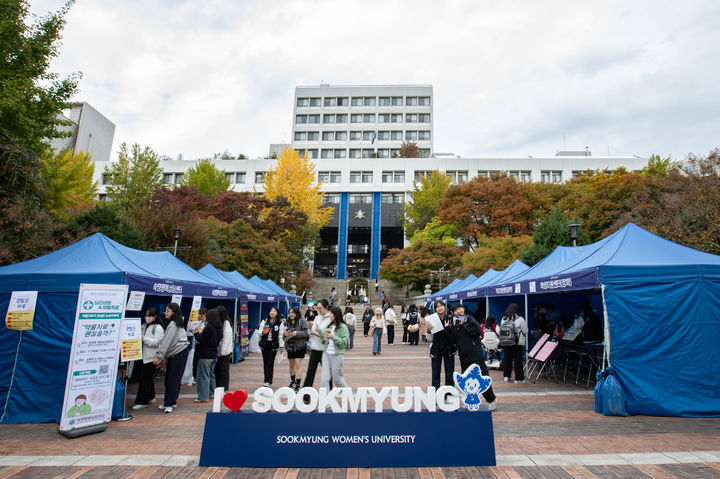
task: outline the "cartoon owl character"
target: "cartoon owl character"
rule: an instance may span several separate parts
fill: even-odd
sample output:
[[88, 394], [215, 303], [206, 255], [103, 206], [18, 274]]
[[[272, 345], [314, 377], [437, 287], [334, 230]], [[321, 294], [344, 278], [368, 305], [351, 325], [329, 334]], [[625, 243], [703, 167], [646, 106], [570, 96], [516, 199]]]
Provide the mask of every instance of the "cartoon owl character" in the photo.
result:
[[476, 364], [473, 364], [461, 374], [456, 372], [453, 375], [456, 387], [463, 395], [463, 401], [469, 411], [479, 411], [481, 402], [480, 395], [490, 387], [492, 380], [489, 376], [482, 376], [480, 367]]

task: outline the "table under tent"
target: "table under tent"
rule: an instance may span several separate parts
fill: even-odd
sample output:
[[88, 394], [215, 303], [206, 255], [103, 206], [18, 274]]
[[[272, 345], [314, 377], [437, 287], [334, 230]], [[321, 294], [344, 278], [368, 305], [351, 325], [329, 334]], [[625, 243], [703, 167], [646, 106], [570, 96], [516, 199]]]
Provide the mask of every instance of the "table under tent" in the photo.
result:
[[164, 306], [173, 294], [180, 294], [186, 299], [183, 303], [187, 317], [193, 296], [201, 296], [207, 301], [224, 305], [232, 313], [238, 289], [217, 284], [167, 252], [145, 252], [126, 247], [98, 233], [59, 250], [34, 259], [0, 268], [0, 314], [6, 314], [12, 291], [38, 291], [33, 330], [19, 331], [0, 328], [0, 403], [2, 407], [0, 423], [33, 423], [59, 421], [61, 413], [79, 289], [80, 284], [127, 284], [130, 291], [141, 291], [146, 293], [143, 309], [151, 305]]

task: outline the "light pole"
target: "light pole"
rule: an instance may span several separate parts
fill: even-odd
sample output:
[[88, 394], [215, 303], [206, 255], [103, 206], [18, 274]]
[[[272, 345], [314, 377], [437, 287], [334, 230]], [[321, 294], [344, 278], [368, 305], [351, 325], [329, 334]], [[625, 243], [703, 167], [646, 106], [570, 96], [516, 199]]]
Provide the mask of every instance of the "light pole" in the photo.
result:
[[435, 279], [439, 280], [438, 281], [438, 290], [442, 290], [443, 280], [446, 279], [449, 283], [450, 275], [450, 271], [445, 271], [446, 264], [444, 265], [437, 270], [430, 271], [430, 276], [429, 276], [431, 285]]
[[577, 247], [578, 230], [581, 226], [581, 224], [571, 224], [566, 226], [570, 231], [571, 238], [573, 243], [573, 247]]
[[178, 228], [177, 227], [171, 229], [174, 235], [174, 243], [173, 256], [177, 256], [178, 241], [180, 237], [180, 236], [184, 231], [184, 229]]

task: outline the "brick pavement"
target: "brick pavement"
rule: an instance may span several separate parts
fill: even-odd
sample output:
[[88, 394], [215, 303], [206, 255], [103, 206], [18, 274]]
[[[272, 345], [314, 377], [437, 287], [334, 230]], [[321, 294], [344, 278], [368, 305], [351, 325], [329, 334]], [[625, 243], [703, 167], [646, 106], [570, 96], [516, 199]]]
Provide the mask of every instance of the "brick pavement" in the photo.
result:
[[[134, 419], [124, 423], [111, 423], [105, 433], [69, 440], [57, 434], [55, 424], [0, 425], [0, 477], [134, 477], [139, 478], [162, 477], [256, 477], [279, 478], [328, 477], [359, 478], [456, 478], [479, 477], [505, 478], [622, 477], [663, 478], [667, 477], [720, 478], [720, 418], [672, 418], [637, 416], [625, 418], [607, 417], [594, 413], [592, 390], [571, 384], [548, 382], [517, 384], [503, 382], [500, 372], [491, 370], [499, 407], [493, 414], [496, 452], [499, 466], [491, 468], [320, 469], [228, 469], [202, 468], [195, 466], [200, 451], [205, 412], [209, 406], [192, 404], [195, 389], [184, 385], [176, 412], [167, 415], [154, 406], [132, 412]], [[349, 386], [428, 386], [430, 381], [428, 346], [383, 345], [383, 355], [372, 357], [370, 339], [356, 333], [356, 348], [346, 354], [345, 373]], [[244, 388], [251, 392], [262, 385], [262, 361], [258, 354], [231, 368], [231, 389]], [[288, 385], [287, 361], [276, 365], [274, 387]], [[132, 405], [135, 387], [131, 384], [128, 403]]]

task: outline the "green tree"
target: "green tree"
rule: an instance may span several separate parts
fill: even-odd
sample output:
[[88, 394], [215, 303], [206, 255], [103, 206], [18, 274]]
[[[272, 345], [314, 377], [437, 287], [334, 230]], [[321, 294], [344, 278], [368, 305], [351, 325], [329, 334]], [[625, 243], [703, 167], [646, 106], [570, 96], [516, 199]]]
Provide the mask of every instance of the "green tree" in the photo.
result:
[[440, 241], [449, 246], [456, 246], [457, 226], [450, 224], [441, 224], [437, 218], [436, 218], [425, 226], [422, 230], [415, 231], [411, 239], [411, 243], [415, 243], [419, 241]]
[[[578, 222], [568, 220], [559, 210], [553, 209], [543, 221], [539, 225], [534, 228], [533, 239], [533, 245], [522, 252], [522, 261], [528, 265], [531, 266], [537, 263], [559, 246], [573, 246], [570, 229], [566, 226]], [[584, 245], [590, 242], [588, 235], [580, 228], [578, 232], [577, 245]]]
[[439, 171], [435, 170], [428, 175], [422, 175], [419, 182], [414, 182], [413, 186], [413, 190], [409, 192], [410, 200], [403, 203], [404, 227], [406, 238], [411, 239], [415, 232], [422, 229], [435, 218], [437, 211], [437, 206], [438, 202], [446, 193], [451, 183], [451, 179]]
[[69, 150], [63, 150], [56, 154], [48, 153], [43, 158], [43, 180], [46, 197], [46, 206], [49, 212], [57, 217], [66, 218], [69, 211], [90, 207], [95, 199], [97, 191], [97, 182], [93, 182], [93, 177], [95, 165], [90, 155], [84, 152], [73, 153]]
[[230, 181], [225, 176], [225, 172], [217, 168], [211, 159], [200, 159], [193, 167], [190, 167], [182, 177], [181, 184], [196, 187], [198, 192], [202, 194], [211, 195], [219, 191], [223, 191], [228, 189], [230, 185]]
[[462, 258], [462, 263], [465, 273], [478, 276], [484, 273], [491, 268], [498, 270], [504, 269], [516, 259], [520, 258], [523, 251], [532, 245], [532, 237], [528, 235], [514, 237], [510, 236], [483, 236], [479, 238], [478, 246], [471, 252], [465, 253]]
[[80, 74], [73, 74], [63, 79], [49, 71], [50, 61], [58, 56], [61, 33], [65, 23], [64, 18], [73, 2], [69, 1], [61, 10], [30, 22], [29, 2], [24, 0], [4, 0], [0, 9], [0, 129], [24, 148], [40, 154], [49, 150], [48, 140], [64, 135], [56, 128], [63, 123], [59, 115], [71, 96], [76, 92]]
[[149, 147], [142, 148], [139, 144], [133, 144], [129, 150], [126, 143], [121, 143], [118, 160], [105, 169], [105, 173], [108, 177], [107, 192], [108, 198], [118, 204], [124, 211], [129, 212], [133, 211], [150, 199], [155, 189], [162, 185], [162, 169], [159, 163], [158, 155]]
[[67, 231], [77, 239], [89, 236], [95, 233], [99, 232], [120, 243], [131, 248], [142, 249], [146, 249], [146, 243], [142, 231], [129, 221], [124, 213], [119, 206], [112, 203], [100, 202], [92, 209], [74, 218], [67, 227]]
[[400, 286], [406, 286], [420, 291], [429, 280], [429, 272], [443, 267], [447, 270], [457, 269], [461, 263], [462, 250], [458, 247], [445, 245], [442, 241], [419, 241], [403, 249], [392, 249], [388, 252], [388, 256], [383, 260], [378, 271], [380, 278], [389, 280]]

